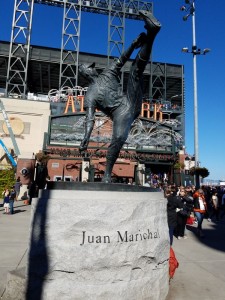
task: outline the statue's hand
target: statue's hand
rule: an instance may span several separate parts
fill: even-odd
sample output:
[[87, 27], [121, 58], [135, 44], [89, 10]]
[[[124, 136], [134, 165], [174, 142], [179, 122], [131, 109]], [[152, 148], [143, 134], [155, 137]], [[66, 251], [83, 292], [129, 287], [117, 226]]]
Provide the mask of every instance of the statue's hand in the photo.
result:
[[79, 151], [82, 152], [86, 150], [87, 150], [88, 143], [87, 139], [84, 139], [81, 143], [79, 147]]
[[133, 44], [135, 48], [136, 49], [141, 47], [146, 41], [147, 36], [146, 33], [142, 32], [133, 42]]

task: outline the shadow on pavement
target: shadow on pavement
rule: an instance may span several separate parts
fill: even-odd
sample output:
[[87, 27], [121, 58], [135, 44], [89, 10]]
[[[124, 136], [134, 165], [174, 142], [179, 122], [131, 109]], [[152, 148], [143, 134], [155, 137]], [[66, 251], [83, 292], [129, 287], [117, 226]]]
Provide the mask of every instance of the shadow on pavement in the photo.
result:
[[[16, 208], [20, 208], [20, 207], [27, 207], [27, 205], [26, 204], [22, 204], [22, 205], [16, 205], [16, 206], [14, 205], [14, 211]], [[0, 209], [0, 211], [4, 211], [4, 207], [2, 206], [2, 208]], [[24, 211], [26, 211], [24, 210]], [[1, 207], [1, 206], [0, 206]]]
[[220, 251], [225, 252], [225, 238], [224, 240], [225, 232], [225, 224], [223, 220], [218, 223], [211, 222], [204, 226], [204, 222], [208, 222], [204, 219], [202, 227], [203, 229], [204, 237], [202, 238], [197, 235], [197, 228], [193, 226], [189, 225], [186, 225], [186, 229], [194, 233], [196, 237], [203, 244], [209, 247]]
[[46, 228], [45, 230], [47, 214], [48, 198], [38, 198], [33, 217], [31, 228], [30, 247], [28, 255], [28, 276], [27, 281], [26, 300], [38, 300], [42, 299], [43, 288], [45, 277], [48, 273], [49, 266], [48, 259], [47, 247]]
[[19, 210], [21, 209], [17, 210], [14, 209], [14, 213], [13, 214], [21, 213], [22, 212], [26, 212], [26, 210]]

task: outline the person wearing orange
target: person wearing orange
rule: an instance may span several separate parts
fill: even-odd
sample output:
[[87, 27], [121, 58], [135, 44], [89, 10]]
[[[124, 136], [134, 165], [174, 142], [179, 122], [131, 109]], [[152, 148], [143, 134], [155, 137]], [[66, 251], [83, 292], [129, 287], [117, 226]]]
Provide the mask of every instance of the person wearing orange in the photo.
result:
[[198, 189], [193, 195], [194, 203], [194, 213], [198, 223], [197, 228], [197, 232], [200, 237], [204, 237], [204, 235], [202, 231], [202, 223], [207, 209], [206, 204], [204, 192], [202, 189]]

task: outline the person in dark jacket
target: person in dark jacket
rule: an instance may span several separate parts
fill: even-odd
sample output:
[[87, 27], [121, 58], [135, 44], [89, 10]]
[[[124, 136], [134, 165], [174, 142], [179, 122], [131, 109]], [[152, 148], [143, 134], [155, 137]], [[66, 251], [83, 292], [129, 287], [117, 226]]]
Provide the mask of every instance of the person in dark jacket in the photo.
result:
[[174, 231], [177, 225], [177, 210], [181, 209], [182, 207], [182, 202], [177, 198], [176, 193], [177, 192], [175, 188], [172, 187], [167, 189], [165, 195], [166, 193], [167, 201], [167, 215], [169, 231], [170, 243], [171, 247], [173, 243], [173, 239]]
[[183, 238], [184, 239], [188, 238], [187, 237], [185, 234], [185, 230], [187, 221], [187, 219], [190, 215], [192, 210], [193, 210], [193, 198], [187, 195], [186, 191], [183, 189], [181, 189], [178, 196], [177, 195], [178, 201], [182, 202], [181, 203], [182, 208], [177, 213], [177, 226], [176, 231], [177, 237], [179, 240]]
[[16, 201], [18, 201], [19, 193], [20, 195], [20, 190], [22, 186], [21, 179], [20, 181], [20, 176], [19, 175], [17, 179], [16, 180], [16, 181], [14, 185], [14, 187], [16, 194], [16, 199], [15, 197]]
[[36, 183], [36, 182], [31, 181], [28, 185], [27, 189], [28, 187], [29, 202], [30, 205], [32, 202], [32, 198], [37, 197], [38, 195], [38, 187]]
[[14, 201], [16, 197], [16, 194], [15, 187], [13, 186], [10, 192], [9, 199], [10, 213], [10, 214], [14, 214]]

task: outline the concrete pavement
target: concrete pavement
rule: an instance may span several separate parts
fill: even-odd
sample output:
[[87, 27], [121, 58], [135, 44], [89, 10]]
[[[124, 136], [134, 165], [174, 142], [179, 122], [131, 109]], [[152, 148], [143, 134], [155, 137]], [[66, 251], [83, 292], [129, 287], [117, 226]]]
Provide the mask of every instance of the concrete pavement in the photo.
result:
[[[23, 200], [19, 201], [15, 201], [15, 214], [11, 215], [7, 215], [3, 214], [4, 208], [0, 206], [0, 297], [3, 296], [7, 280], [7, 273], [12, 270], [18, 269], [18, 268], [26, 266], [27, 253], [29, 233], [30, 221], [30, 215], [31, 205], [24, 205]], [[0, 200], [1, 205], [3, 200]]]
[[174, 278], [171, 281], [169, 294], [166, 300], [225, 300], [225, 220], [218, 223], [213, 222], [209, 223], [205, 218], [203, 224], [203, 231], [206, 237], [202, 238], [198, 238], [196, 234], [196, 225], [191, 226], [187, 225], [186, 233], [189, 239], [184, 240], [178, 240], [175, 238], [173, 246], [177, 259], [179, 262], [179, 267], [176, 271]]
[[[176, 271], [174, 278], [171, 281], [169, 294], [166, 300], [225, 300], [225, 221], [218, 223], [209, 223], [204, 219], [203, 226], [205, 238], [200, 239], [195, 235], [196, 225], [188, 226], [186, 232], [188, 239], [184, 240], [180, 240], [174, 239], [173, 249], [179, 262], [179, 267]], [[30, 214], [31, 206], [24, 205], [22, 201], [15, 202], [15, 215], [3, 215], [4, 209], [0, 207], [0, 263], [0, 297], [3, 296], [6, 284], [8, 271], [14, 270], [26, 266], [30, 219]]]

